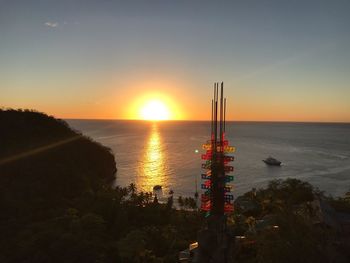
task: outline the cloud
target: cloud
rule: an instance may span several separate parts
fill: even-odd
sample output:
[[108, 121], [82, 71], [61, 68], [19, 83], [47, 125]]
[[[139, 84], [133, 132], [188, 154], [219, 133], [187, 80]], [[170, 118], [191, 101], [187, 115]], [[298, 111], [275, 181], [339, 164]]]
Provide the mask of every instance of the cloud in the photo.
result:
[[56, 22], [46, 22], [45, 25], [51, 28], [55, 28], [58, 27], [59, 24]]

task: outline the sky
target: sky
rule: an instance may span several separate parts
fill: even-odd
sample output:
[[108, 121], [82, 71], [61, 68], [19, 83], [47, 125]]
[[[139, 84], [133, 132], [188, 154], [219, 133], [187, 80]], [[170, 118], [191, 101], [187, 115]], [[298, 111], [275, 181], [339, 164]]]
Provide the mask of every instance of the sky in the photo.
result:
[[350, 122], [350, 0], [317, 1], [251, 0], [234, 1], [156, 0], [133, 1], [99, 0], [30, 0], [0, 0], [0, 107], [25, 108], [38, 110], [60, 118], [109, 119], [138, 119], [141, 105], [152, 99], [164, 101], [172, 113], [172, 119], [205, 120], [210, 118], [213, 83], [224, 81], [226, 97], [228, 101], [227, 116], [228, 120], [264, 121]]

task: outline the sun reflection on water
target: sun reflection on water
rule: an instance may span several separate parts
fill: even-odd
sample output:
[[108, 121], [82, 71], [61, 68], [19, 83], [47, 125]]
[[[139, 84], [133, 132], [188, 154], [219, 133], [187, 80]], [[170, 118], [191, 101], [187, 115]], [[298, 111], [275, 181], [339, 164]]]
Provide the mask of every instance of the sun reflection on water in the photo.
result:
[[152, 191], [154, 185], [161, 185], [163, 188], [167, 186], [166, 169], [166, 159], [160, 134], [156, 123], [153, 123], [151, 130], [143, 156], [143, 160], [139, 168], [140, 171], [137, 184], [145, 191]]

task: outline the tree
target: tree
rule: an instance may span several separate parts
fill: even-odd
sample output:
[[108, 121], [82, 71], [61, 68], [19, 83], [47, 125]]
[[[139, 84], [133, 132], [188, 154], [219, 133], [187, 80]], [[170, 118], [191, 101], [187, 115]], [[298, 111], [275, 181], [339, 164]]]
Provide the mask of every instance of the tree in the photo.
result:
[[129, 192], [131, 195], [131, 196], [135, 195], [135, 194], [137, 190], [137, 188], [135, 184], [134, 183], [130, 183], [130, 185], [128, 187]]
[[178, 203], [181, 208], [184, 206], [184, 200], [182, 196], [179, 196], [178, 199]]
[[125, 237], [118, 241], [118, 250], [120, 258], [126, 262], [133, 262], [137, 263], [142, 262], [142, 258], [145, 253], [147, 253], [145, 250], [145, 245], [146, 245], [144, 232], [139, 230], [134, 230], [130, 232], [129, 232]]

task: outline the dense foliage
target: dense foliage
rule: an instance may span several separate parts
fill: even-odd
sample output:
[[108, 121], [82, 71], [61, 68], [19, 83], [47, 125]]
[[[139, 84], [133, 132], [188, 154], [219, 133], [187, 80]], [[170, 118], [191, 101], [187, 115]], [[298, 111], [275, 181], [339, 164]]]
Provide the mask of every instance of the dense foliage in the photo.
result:
[[[245, 239], [235, 245], [234, 252], [235, 262], [349, 262], [350, 256], [348, 251], [350, 238], [349, 233], [345, 233], [339, 223], [337, 211], [328, 204], [342, 204], [342, 208], [349, 207], [350, 203], [340, 199], [336, 200], [330, 197], [326, 198], [321, 192], [308, 183], [296, 179], [272, 180], [265, 189], [253, 189], [237, 199], [236, 210], [232, 217], [232, 228], [236, 234], [244, 235]], [[350, 214], [350, 208], [346, 212]]]
[[[0, 262], [123, 262], [127, 263], [156, 262], [177, 262], [178, 252], [188, 247], [189, 243], [196, 241], [198, 231], [204, 226], [204, 215], [196, 211], [196, 201], [192, 198], [179, 196], [177, 200], [180, 211], [173, 208], [173, 191], [169, 192], [168, 203], [160, 204], [155, 196], [150, 193], [138, 192], [134, 183], [127, 187], [112, 187], [111, 182], [115, 176], [116, 164], [113, 155], [110, 150], [73, 130], [63, 121], [38, 112], [15, 110], [0, 110]], [[293, 179], [271, 181], [266, 188], [248, 192], [235, 200], [235, 211], [228, 219], [228, 225], [233, 243], [232, 254], [233, 262], [349, 262], [350, 234], [337, 226], [337, 213], [341, 213], [342, 218], [348, 218], [350, 211], [350, 193], [344, 198], [327, 198], [308, 183]], [[329, 208], [327, 204], [331, 205], [337, 212]]]
[[178, 251], [187, 247], [189, 242], [194, 241], [197, 231], [201, 224], [200, 216], [198, 212], [178, 211], [172, 208], [173, 197], [171, 195], [167, 204], [159, 204], [150, 193], [138, 193], [135, 185], [131, 184], [129, 188], [111, 187], [110, 181], [114, 178], [115, 170], [114, 156], [109, 149], [70, 129], [64, 121], [58, 120], [41, 113], [30, 111], [0, 110], [0, 212], [0, 262], [176, 262]]

